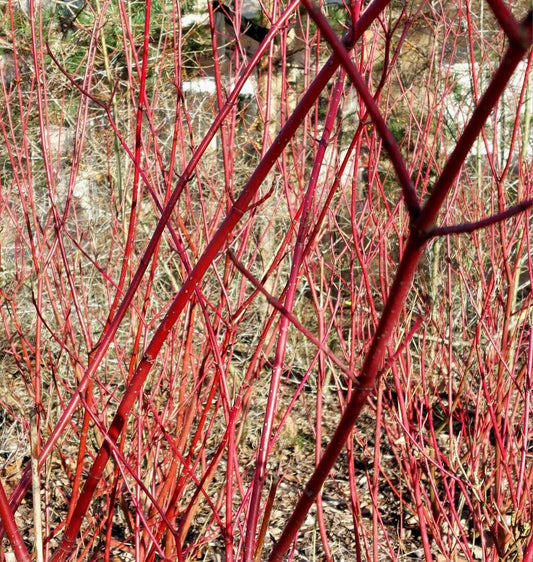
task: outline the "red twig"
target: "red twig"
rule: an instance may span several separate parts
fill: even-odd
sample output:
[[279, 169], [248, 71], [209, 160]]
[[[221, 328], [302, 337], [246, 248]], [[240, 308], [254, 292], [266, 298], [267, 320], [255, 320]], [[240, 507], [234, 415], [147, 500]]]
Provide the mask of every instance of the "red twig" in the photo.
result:
[[427, 234], [428, 238], [434, 238], [440, 236], [453, 235], [473, 232], [502, 222], [519, 214], [524, 212], [533, 207], [533, 199], [528, 199], [490, 217], [469, 223], [439, 227], [430, 230]]
[[[247, 525], [244, 558], [247, 562], [252, 562], [255, 551], [255, 543], [256, 529], [259, 513], [262, 489], [266, 475], [266, 469], [277, 402], [288, 337], [290, 320], [287, 316], [283, 316], [280, 322], [278, 339], [273, 367], [262, 432], [256, 460], [256, 467], [247, 519]], [[316, 194], [319, 175], [340, 102], [342, 89], [342, 75], [338, 80], [333, 94], [325, 121], [324, 129], [315, 158], [308, 187], [305, 194], [301, 209], [299, 226], [292, 258], [292, 262], [285, 296], [284, 307], [291, 312], [293, 307], [297, 289], [297, 282], [305, 252], [305, 247], [311, 226], [311, 211]]]

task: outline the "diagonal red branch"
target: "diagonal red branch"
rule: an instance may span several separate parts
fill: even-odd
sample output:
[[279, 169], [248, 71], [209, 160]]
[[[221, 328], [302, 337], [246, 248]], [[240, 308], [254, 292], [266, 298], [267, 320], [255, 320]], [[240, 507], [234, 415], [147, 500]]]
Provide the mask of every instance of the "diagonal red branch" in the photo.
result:
[[[514, 71], [532, 43], [532, 12], [522, 22], [522, 29], [527, 41], [521, 44], [512, 43], [503, 58], [486, 91], [451, 155], [417, 221], [413, 225], [380, 321], [358, 378], [358, 383], [320, 462], [311, 476], [269, 558], [270, 561], [279, 561], [288, 550], [346, 442], [368, 397], [375, 387], [380, 372], [385, 362], [386, 352], [394, 330], [398, 322], [419, 263], [427, 244], [427, 233], [434, 223], [441, 208], [470, 149], [504, 90]], [[331, 37], [333, 50], [338, 54], [351, 78], [357, 78], [353, 64], [342, 55], [344, 49], [338, 42], [328, 23], [315, 8], [309, 13], [326, 37]]]
[[387, 125], [372, 94], [369, 90], [360, 73], [351, 59], [348, 51], [329, 23], [327, 19], [318, 7], [310, 0], [302, 0], [302, 2], [332, 48], [359, 93], [378, 132], [395, 170], [401, 186], [406, 206], [412, 220], [416, 219], [420, 211], [420, 206], [416, 192], [405, 162], [395, 139]]
[[424, 207], [424, 212], [415, 225], [418, 230], [427, 232], [433, 227], [440, 209], [468, 154], [488, 118], [504, 91], [517, 66], [531, 46], [533, 33], [533, 9], [524, 19], [521, 25], [523, 35], [528, 40], [521, 44], [511, 44], [502, 59], [501, 63], [494, 74], [486, 91], [479, 102], [454, 149], [451, 154]]
[[232, 250], [228, 250], [228, 255], [236, 267], [268, 301], [271, 305], [290, 321], [305, 337], [309, 341], [311, 342], [331, 360], [348, 378], [353, 379], [354, 375], [350, 368], [329, 348], [325, 342], [321, 341], [315, 336], [295, 317], [293, 313], [286, 308], [282, 302], [267, 291], [262, 283], [257, 279], [248, 270], [237, 258]]
[[[90, 471], [70, 522], [64, 533], [62, 541], [52, 558], [53, 562], [66, 560], [74, 545], [82, 522], [111, 453], [108, 441], [116, 443], [123, 429], [130, 411], [136, 400], [162, 346], [191, 296], [236, 225], [248, 210], [266, 176], [325, 87], [340, 63], [334, 54], [323, 67], [257, 167], [221, 225], [185, 281], [152, 339], [130, 382], [110, 427], [106, 441], [96, 458]], [[346, 38], [347, 44], [353, 44], [362, 34], [387, 4], [389, 0], [375, 0], [367, 9], [359, 21], [358, 28]], [[164, 217], [167, 221], [176, 201], [172, 197], [165, 209]], [[156, 230], [159, 234], [158, 241], [166, 222], [161, 226], [163, 216]], [[282, 24], [279, 20], [269, 33], [269, 37]], [[101, 361], [103, 351], [98, 348], [96, 352]], [[290, 9], [294, 10], [299, 2], [292, 2]], [[218, 127], [221, 121], [220, 114], [215, 121]], [[236, 98], [232, 95], [229, 99], [234, 103]], [[286, 11], [283, 17], [283, 22], [288, 16]], [[201, 145], [206, 145], [205, 138]], [[266, 39], [262, 45], [268, 44]]]

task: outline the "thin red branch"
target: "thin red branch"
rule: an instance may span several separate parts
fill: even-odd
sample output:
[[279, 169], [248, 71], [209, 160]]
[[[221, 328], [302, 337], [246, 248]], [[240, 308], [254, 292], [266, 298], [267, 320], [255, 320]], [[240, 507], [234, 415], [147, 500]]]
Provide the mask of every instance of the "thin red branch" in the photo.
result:
[[519, 214], [524, 212], [533, 207], [533, 199], [529, 199], [513, 206], [503, 211], [489, 217], [477, 221], [454, 225], [439, 227], [430, 230], [427, 234], [427, 238], [434, 238], [439, 236], [443, 236], [470, 233], [500, 223]]
[[280, 300], [273, 296], [265, 289], [263, 284], [251, 274], [247, 268], [239, 261], [232, 250], [228, 250], [228, 255], [237, 268], [242, 274], [247, 279], [251, 282], [253, 286], [261, 292], [272, 306], [284, 316], [288, 318], [292, 325], [302, 333], [308, 341], [312, 343], [322, 352], [350, 379], [354, 379], [354, 374], [350, 369], [327, 345], [311, 333], [294, 314], [287, 309]]
[[[282, 316], [279, 328], [279, 333], [276, 350], [262, 431], [256, 459], [256, 466], [247, 518], [247, 527], [244, 554], [244, 560], [252, 562], [255, 549], [256, 529], [259, 515], [262, 490], [266, 475], [267, 460], [270, 450], [271, 435], [272, 431], [288, 338], [290, 321], [287, 316]], [[322, 166], [327, 146], [329, 142], [340, 102], [344, 75], [338, 77], [330, 102], [324, 125], [324, 129], [313, 165], [310, 178], [301, 207], [301, 213], [298, 231], [292, 257], [292, 261], [284, 303], [286, 309], [292, 312], [297, 290], [299, 275], [305, 253], [305, 247], [311, 226], [311, 212], [316, 193], [320, 170]]]

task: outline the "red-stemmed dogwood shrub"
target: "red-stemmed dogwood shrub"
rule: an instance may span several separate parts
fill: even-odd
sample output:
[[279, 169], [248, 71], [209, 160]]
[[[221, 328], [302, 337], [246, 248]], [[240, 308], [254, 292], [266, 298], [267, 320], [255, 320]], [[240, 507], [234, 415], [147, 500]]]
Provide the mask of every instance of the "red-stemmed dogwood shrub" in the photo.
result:
[[0, 18], [0, 181], [2, 368], [0, 455], [1, 560], [249, 560], [409, 560], [532, 560], [533, 423], [530, 418], [533, 383], [531, 208], [533, 204], [532, 61], [533, 13], [527, 1], [362, 1], [314, 3], [310, 0], [253, 2], [186, 2], [102, 0], [56, 2], [3, 0]]

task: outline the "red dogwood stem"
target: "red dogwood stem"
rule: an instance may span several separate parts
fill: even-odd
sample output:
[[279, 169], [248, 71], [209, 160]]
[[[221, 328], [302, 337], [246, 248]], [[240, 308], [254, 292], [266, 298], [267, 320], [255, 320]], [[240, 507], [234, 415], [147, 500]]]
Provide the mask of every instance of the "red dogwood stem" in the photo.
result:
[[[358, 378], [358, 384], [319, 464], [311, 476], [270, 556], [269, 561], [279, 561], [289, 548], [349, 436], [369, 395], [374, 389], [385, 360], [386, 352], [394, 329], [398, 322], [420, 260], [427, 244], [426, 232], [433, 227], [443, 203], [453, 184], [466, 157], [492, 110], [498, 101], [517, 66], [531, 45], [533, 12], [530, 12], [520, 27], [520, 37], [516, 37], [505, 54], [499, 67], [479, 103], [448, 161], [417, 221], [412, 223], [411, 232], [380, 321]], [[338, 56], [351, 79], [357, 84], [359, 76], [344, 47], [320, 11], [312, 9], [310, 14]], [[305, 5], [311, 4], [304, 0]]]

